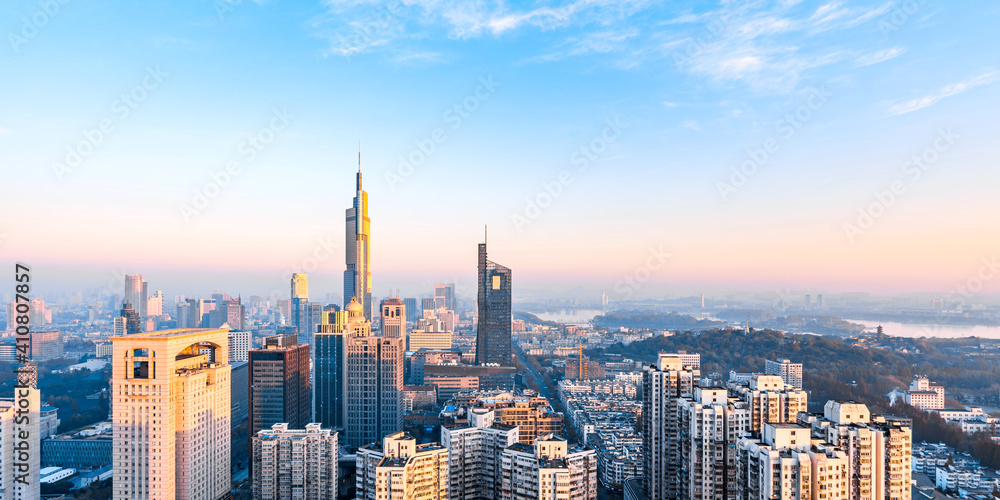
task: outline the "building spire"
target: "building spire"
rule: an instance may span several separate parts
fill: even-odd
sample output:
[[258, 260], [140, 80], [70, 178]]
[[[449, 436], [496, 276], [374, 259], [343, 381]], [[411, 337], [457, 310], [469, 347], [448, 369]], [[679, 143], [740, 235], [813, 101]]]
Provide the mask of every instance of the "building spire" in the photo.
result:
[[359, 138], [358, 166], [357, 183], [357, 191], [359, 194], [362, 190], [362, 185], [361, 162], [361, 142]]

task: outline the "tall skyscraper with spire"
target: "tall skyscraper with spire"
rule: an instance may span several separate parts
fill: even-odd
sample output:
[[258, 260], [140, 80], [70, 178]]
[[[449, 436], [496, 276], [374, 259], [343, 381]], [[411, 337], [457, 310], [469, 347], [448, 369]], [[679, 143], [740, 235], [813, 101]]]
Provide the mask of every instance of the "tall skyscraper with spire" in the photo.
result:
[[511, 270], [487, 259], [487, 243], [479, 244], [478, 261], [478, 317], [476, 359], [476, 364], [498, 364], [502, 366], [512, 366], [511, 329], [512, 325], [511, 308]]
[[352, 298], [356, 298], [362, 307], [365, 318], [371, 321], [373, 316], [371, 293], [370, 242], [370, 219], [368, 215], [368, 193], [362, 189], [362, 177], [359, 150], [359, 163], [356, 184], [356, 195], [353, 200], [353, 206], [346, 211], [346, 268], [344, 276], [344, 307], [350, 304]]

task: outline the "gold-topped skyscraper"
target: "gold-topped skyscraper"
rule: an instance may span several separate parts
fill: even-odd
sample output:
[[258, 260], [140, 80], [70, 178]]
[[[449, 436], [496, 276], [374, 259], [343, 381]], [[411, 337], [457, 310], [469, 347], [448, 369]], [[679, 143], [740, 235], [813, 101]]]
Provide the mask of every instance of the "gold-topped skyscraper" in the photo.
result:
[[356, 298], [362, 306], [365, 318], [371, 321], [373, 317], [371, 293], [370, 242], [370, 219], [368, 215], [368, 193], [362, 189], [362, 179], [359, 149], [359, 161], [356, 185], [356, 195], [353, 200], [353, 206], [346, 211], [346, 268], [344, 276], [344, 308], [350, 303], [352, 298]]

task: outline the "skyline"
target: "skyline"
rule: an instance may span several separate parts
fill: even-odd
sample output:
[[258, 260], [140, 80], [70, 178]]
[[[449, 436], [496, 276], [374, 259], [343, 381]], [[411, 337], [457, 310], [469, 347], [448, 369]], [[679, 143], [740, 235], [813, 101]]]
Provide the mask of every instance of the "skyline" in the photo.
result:
[[[681, 293], [792, 289], [946, 294], [995, 263], [1000, 240], [982, 214], [997, 213], [994, 122], [1000, 72], [976, 51], [996, 44], [997, 5], [970, 11], [925, 1], [904, 18], [881, 2], [742, 2], [677, 10], [647, 2], [576, 2], [535, 6], [417, 2], [407, 5], [331, 1], [320, 7], [247, 2], [217, 14], [218, 2], [138, 7], [66, 4], [32, 37], [0, 50], [0, 65], [18, 77], [5, 82], [0, 104], [11, 112], [0, 118], [0, 162], [12, 187], [0, 200], [0, 259], [30, 263], [47, 291], [100, 287], [119, 271], [141, 272], [153, 287], [173, 295], [222, 290], [247, 295], [287, 289], [290, 272], [307, 272], [317, 296], [342, 289], [342, 209], [349, 201], [356, 141], [362, 140], [371, 204], [374, 296], [430, 290], [435, 282], [456, 282], [467, 297], [475, 288], [474, 251], [483, 223], [491, 227], [491, 253], [518, 273], [518, 289], [614, 293], [623, 278], [650, 269], [650, 281], [633, 290], [634, 297]], [[9, 33], [20, 33], [39, 4], [17, 2], [0, 7]], [[78, 167], [61, 171], [67, 149], [88, 140], [106, 119], [108, 127]], [[207, 206], [183, 211], [232, 162], [239, 169]], [[844, 229], [875, 202], [888, 205], [861, 234]], [[535, 219], [524, 203], [547, 192], [561, 192]], [[330, 253], [316, 270], [302, 268], [317, 247]], [[741, 184], [731, 172], [750, 159], [759, 164]], [[275, 139], [250, 155], [246, 134]], [[991, 274], [978, 297], [1000, 293]], [[907, 162], [914, 154], [933, 159], [926, 170]], [[410, 157], [413, 172], [400, 171], [400, 157]]]

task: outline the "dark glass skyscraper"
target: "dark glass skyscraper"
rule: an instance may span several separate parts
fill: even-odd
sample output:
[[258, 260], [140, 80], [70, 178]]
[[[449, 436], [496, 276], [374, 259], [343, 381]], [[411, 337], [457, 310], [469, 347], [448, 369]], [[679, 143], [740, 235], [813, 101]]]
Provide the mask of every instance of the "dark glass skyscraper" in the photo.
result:
[[511, 354], [511, 270], [487, 259], [487, 244], [479, 244], [478, 263], [479, 285], [478, 296], [478, 318], [476, 360], [476, 364], [494, 363], [503, 366], [511, 366], [512, 361]]
[[310, 380], [310, 347], [306, 344], [298, 344], [296, 335], [276, 335], [265, 338], [265, 348], [249, 350], [250, 406], [250, 432], [252, 436], [262, 429], [270, 429], [274, 423], [288, 423], [290, 428], [303, 429], [310, 421], [312, 406]]
[[347, 332], [337, 331], [337, 325], [327, 324], [320, 326], [320, 332], [315, 335], [315, 400], [316, 416], [315, 421], [321, 423], [324, 429], [329, 428], [343, 432], [345, 428], [345, 394], [346, 382], [345, 378], [346, 346]]

